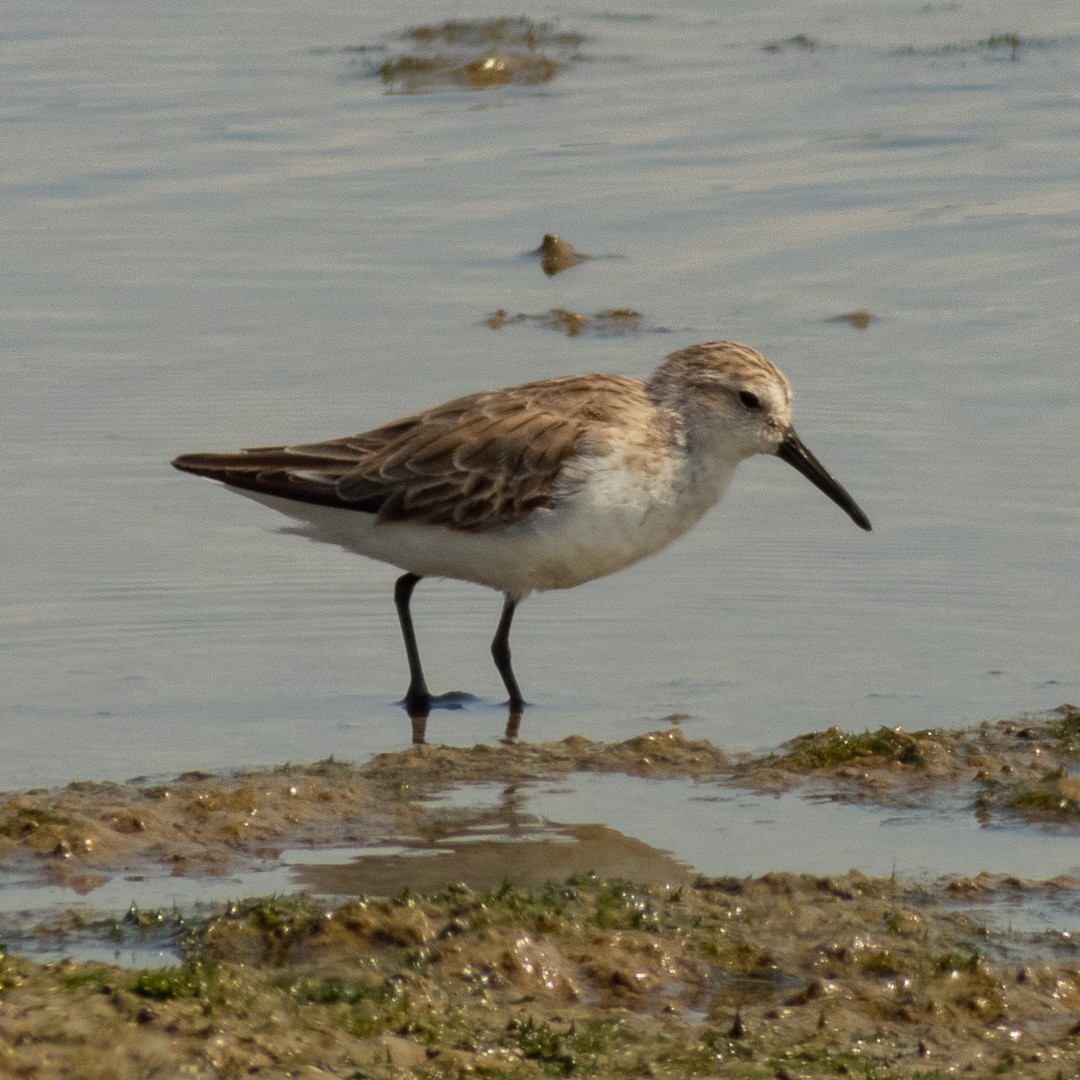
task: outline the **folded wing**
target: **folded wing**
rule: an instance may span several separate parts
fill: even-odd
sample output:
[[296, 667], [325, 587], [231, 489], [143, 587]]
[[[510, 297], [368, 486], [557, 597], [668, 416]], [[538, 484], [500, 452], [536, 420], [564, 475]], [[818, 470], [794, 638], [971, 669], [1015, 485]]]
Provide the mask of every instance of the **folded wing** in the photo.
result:
[[637, 405], [644, 394], [643, 384], [631, 378], [595, 375], [549, 380], [498, 391], [474, 394], [401, 419], [363, 434], [318, 443], [253, 448], [230, 454], [198, 453], [182, 455], [172, 462], [177, 468], [260, 493], [378, 515], [381, 521], [412, 521], [467, 530], [495, 528], [511, 524], [553, 503], [564, 463], [575, 454], [588, 452], [629, 401]]

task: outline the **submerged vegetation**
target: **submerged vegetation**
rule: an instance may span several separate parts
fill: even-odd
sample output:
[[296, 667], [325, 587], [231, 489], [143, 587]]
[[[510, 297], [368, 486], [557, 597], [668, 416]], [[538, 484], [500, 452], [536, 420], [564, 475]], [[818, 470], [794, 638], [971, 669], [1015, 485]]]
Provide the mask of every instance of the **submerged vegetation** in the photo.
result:
[[42, 967], [9, 956], [0, 963], [0, 1058], [12, 1075], [82, 1078], [188, 1074], [193, 1077], [272, 1076], [584, 1077], [725, 1075], [747, 1078], [857, 1076], [1073, 1076], [1080, 1047], [1080, 949], [1068, 937], [994, 932], [951, 908], [948, 893], [853, 874], [828, 878], [774, 873], [758, 879], [701, 879], [692, 885], [636, 884], [585, 876], [524, 890], [510, 883], [479, 891], [455, 884], [424, 895], [352, 899], [334, 906], [303, 897], [247, 900], [195, 925], [181, 962], [167, 968], [133, 971], [67, 962]]
[[1015, 32], [1004, 32], [979, 39], [962, 42], [954, 42], [933, 46], [910, 47], [897, 51], [895, 55], [906, 56], [926, 56], [931, 57], [961, 55], [978, 55], [991, 60], [1006, 60], [1014, 62], [1020, 60], [1022, 51], [1034, 48], [1045, 48], [1053, 44], [1052, 40], [1024, 37]]
[[539, 256], [543, 272], [549, 276], [554, 276], [593, 257], [577, 251], [571, 244], [555, 234], [547, 233], [542, 238], [541, 244], [532, 254]]
[[553, 308], [546, 312], [535, 314], [518, 313], [513, 315], [500, 308], [485, 318], [484, 323], [492, 329], [498, 330], [511, 325], [530, 324], [560, 331], [572, 337], [587, 333], [608, 336], [637, 332], [643, 329], [641, 313], [631, 309], [610, 309], [588, 315], [561, 308]]
[[363, 63], [360, 71], [380, 77], [390, 93], [427, 93], [450, 86], [468, 90], [484, 90], [509, 84], [534, 85], [550, 82], [568, 64], [578, 60], [585, 36], [524, 17], [499, 17], [485, 19], [452, 20], [439, 24], [415, 26], [401, 33], [398, 48], [377, 50], [369, 46], [351, 46], [344, 51], [367, 59], [377, 52], [390, 53], [375, 63]]
[[859, 330], [865, 330], [878, 319], [867, 309], [857, 309], [831, 317], [827, 321], [833, 323], [844, 322]]
[[764, 51], [772, 53], [784, 52], [792, 49], [806, 51], [814, 51], [820, 47], [820, 43], [804, 33], [800, 33], [785, 39], [773, 41], [763, 46]]
[[918, 767], [926, 763], [920, 747], [935, 736], [935, 732], [922, 732], [910, 735], [898, 729], [880, 728], [873, 732], [851, 733], [835, 728], [819, 733], [813, 733], [797, 737], [785, 744], [784, 752], [773, 756], [772, 764], [798, 772], [807, 773], [857, 762], [872, 763], [879, 766], [889, 763]]
[[[957, 1075], [1073, 1078], [1080, 1053], [1080, 944], [1068, 933], [998, 928], [989, 912], [999, 898], [1011, 918], [1021, 903], [1076, 906], [1080, 880], [1064, 877], [1041, 883], [982, 875], [926, 886], [855, 873], [826, 878], [777, 872], [755, 879], [696, 879], [688, 868], [616, 832], [588, 826], [560, 848], [597, 859], [625, 858], [646, 877], [558, 873], [567, 863], [556, 843], [508, 861], [506, 845], [482, 863], [484, 843], [476, 838], [441, 862], [397, 857], [396, 887], [356, 896], [356, 877], [323, 876], [318, 898], [276, 895], [218, 905], [211, 913], [143, 910], [134, 906], [121, 918], [92, 920], [75, 912], [29, 928], [7, 922], [7, 950], [0, 947], [0, 1073], [46, 1079], [189, 1077], [866, 1077], [901, 1080]], [[986, 723], [966, 731], [835, 728], [794, 738], [773, 753], [732, 757], [680, 730], [687, 717], [670, 717], [668, 727], [611, 745], [574, 736], [549, 744], [426, 745], [377, 757], [359, 768], [332, 760], [225, 777], [192, 772], [170, 784], [73, 784], [59, 792], [30, 791], [0, 797], [0, 861], [23, 874], [37, 866], [46, 881], [86, 892], [121, 872], [136, 879], [154, 863], [192, 877], [277, 857], [283, 844], [355, 846], [395, 837], [429, 848], [477, 810], [439, 808], [429, 796], [458, 785], [495, 779], [514, 789], [520, 782], [572, 773], [622, 773], [659, 780], [692, 776], [697, 783], [890, 805], [950, 799], [984, 824], [997, 819], [1074, 830], [1080, 825], [1080, 709], [1064, 705], [1051, 716]], [[118, 949], [141, 945], [174, 961], [140, 971], [96, 962], [37, 963], [12, 953], [49, 938], [78, 952], [79, 942], [108, 943]], [[367, 884], [396, 880], [368, 871]]]

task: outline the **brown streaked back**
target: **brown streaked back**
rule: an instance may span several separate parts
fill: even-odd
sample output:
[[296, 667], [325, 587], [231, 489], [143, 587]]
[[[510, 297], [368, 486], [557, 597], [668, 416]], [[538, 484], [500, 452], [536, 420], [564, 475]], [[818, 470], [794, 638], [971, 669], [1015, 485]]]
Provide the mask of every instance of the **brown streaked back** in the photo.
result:
[[615, 427], [625, 439], [627, 425], [639, 416], [642, 438], [648, 429], [647, 415], [654, 409], [640, 380], [616, 375], [586, 375], [553, 379], [466, 396], [350, 437], [303, 445], [259, 447], [228, 454], [197, 453], [181, 455], [172, 463], [178, 468], [240, 488], [288, 499], [377, 514], [382, 521], [408, 521], [474, 531], [507, 526], [553, 503], [564, 462], [575, 455], [604, 452]]

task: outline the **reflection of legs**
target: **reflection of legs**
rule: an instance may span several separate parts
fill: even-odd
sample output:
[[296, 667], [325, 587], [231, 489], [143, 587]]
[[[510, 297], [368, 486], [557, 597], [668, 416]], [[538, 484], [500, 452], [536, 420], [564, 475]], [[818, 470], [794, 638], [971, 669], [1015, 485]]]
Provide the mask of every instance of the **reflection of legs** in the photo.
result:
[[524, 701], [511, 665], [511, 653], [509, 645], [509, 633], [517, 601], [510, 594], [506, 594], [500, 620], [491, 647], [491, 652], [498, 671], [509, 694], [508, 706], [512, 714], [520, 714], [524, 706]]
[[509, 712], [507, 724], [502, 741], [507, 744], [511, 744], [515, 742], [519, 732], [521, 719], [521, 712], [512, 710]]
[[409, 606], [412, 593], [417, 583], [421, 580], [420, 576], [410, 573], [406, 573], [398, 579], [395, 585], [394, 598], [406, 650], [410, 676], [410, 682], [403, 702], [410, 716], [426, 716], [430, 705], [430, 696], [423, 674]]

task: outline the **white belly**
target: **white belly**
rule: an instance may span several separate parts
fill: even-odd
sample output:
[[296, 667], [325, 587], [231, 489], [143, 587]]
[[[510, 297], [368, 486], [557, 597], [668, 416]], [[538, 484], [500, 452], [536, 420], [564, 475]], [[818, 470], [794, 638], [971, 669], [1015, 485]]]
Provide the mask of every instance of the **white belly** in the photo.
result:
[[449, 577], [484, 585], [520, 598], [535, 590], [565, 589], [619, 570], [657, 552], [692, 526], [721, 497], [731, 473], [712, 477], [709, 485], [684, 487], [672, 475], [645, 475], [606, 459], [595, 464], [586, 482], [548, 509], [540, 509], [518, 524], [489, 530], [464, 532], [445, 527], [405, 522], [379, 522], [373, 514], [290, 500], [240, 489], [233, 489], [304, 523], [299, 531], [316, 540], [332, 543], [418, 575]]

